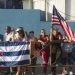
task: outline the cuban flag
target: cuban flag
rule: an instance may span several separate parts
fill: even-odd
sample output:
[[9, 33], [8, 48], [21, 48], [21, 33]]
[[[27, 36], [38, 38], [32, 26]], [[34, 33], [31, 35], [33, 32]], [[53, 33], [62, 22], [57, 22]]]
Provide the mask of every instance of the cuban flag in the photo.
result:
[[53, 6], [53, 10], [52, 21], [52, 26], [57, 25], [61, 27], [64, 32], [65, 35], [66, 33], [66, 37], [67, 36], [69, 40], [71, 40], [75, 41], [75, 34], [70, 27], [66, 22], [64, 18], [62, 17], [58, 11], [55, 6]]
[[29, 42], [1, 42], [0, 45], [0, 65], [5, 66], [10, 66], [19, 65], [30, 64], [30, 46], [29, 48], [30, 44]]

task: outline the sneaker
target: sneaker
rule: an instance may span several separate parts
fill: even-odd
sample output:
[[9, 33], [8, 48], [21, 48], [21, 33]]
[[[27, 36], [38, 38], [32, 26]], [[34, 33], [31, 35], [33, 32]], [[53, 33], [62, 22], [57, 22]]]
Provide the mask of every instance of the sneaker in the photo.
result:
[[62, 75], [67, 75], [68, 73], [65, 69], [62, 73]]
[[34, 71], [33, 73], [32, 71], [32, 75], [35, 75]]
[[42, 74], [45, 75], [47, 75], [47, 73]]
[[52, 72], [52, 75], [56, 75], [56, 72]]
[[69, 75], [73, 75], [73, 72], [71, 71], [70, 70]]

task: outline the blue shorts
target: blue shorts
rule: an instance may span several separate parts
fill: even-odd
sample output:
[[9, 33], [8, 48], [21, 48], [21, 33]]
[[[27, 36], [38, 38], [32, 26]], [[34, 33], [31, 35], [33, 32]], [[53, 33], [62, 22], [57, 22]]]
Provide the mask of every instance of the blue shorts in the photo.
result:
[[73, 44], [71, 43], [64, 43], [62, 47], [62, 50], [65, 52], [72, 52]]

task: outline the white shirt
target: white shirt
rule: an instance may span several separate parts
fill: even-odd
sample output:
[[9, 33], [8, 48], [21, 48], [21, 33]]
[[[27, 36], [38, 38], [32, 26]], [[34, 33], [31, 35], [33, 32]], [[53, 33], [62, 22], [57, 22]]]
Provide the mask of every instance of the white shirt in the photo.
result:
[[12, 32], [8, 33], [5, 33], [4, 37], [4, 41], [11, 41], [12, 37]]

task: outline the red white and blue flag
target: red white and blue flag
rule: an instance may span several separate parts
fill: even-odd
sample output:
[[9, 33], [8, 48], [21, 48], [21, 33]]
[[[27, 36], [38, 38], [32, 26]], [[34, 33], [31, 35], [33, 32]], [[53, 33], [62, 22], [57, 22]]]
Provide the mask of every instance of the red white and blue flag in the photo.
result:
[[30, 64], [30, 48], [29, 47], [30, 43], [28, 42], [1, 42], [0, 45], [0, 65], [6, 66], [10, 66], [19, 65]]
[[70, 26], [66, 23], [65, 19], [62, 17], [58, 11], [55, 6], [53, 6], [53, 10], [52, 21], [52, 26], [57, 25], [61, 27], [63, 28], [61, 29], [65, 32], [63, 33], [67, 35], [65, 36], [67, 36], [69, 40], [71, 40], [75, 41], [75, 33], [71, 30]]

